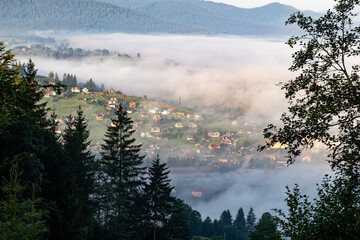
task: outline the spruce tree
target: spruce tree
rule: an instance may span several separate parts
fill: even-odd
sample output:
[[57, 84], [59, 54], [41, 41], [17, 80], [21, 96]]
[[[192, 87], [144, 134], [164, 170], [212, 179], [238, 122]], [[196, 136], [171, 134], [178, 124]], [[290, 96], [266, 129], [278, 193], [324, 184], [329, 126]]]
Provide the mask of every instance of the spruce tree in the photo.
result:
[[64, 176], [67, 176], [68, 187], [68, 195], [63, 197], [68, 200], [65, 202], [64, 217], [68, 229], [67, 238], [78, 239], [86, 239], [89, 237], [92, 223], [93, 207], [90, 198], [90, 194], [94, 193], [94, 165], [95, 167], [94, 157], [88, 148], [90, 144], [89, 137], [89, 132], [83, 112], [80, 105], [76, 117], [69, 116], [67, 122], [67, 127], [63, 136], [64, 144], [65, 159], [66, 163], [64, 167]]
[[209, 238], [213, 236], [214, 234], [213, 224], [211, 219], [212, 218], [208, 217], [203, 221], [202, 228], [202, 236], [207, 237]]
[[174, 204], [172, 208], [172, 213], [170, 218], [166, 226], [165, 227], [165, 235], [166, 239], [175, 240], [190, 240], [190, 231], [188, 223], [188, 218], [185, 211], [186, 207], [186, 206], [183, 201], [177, 198], [176, 197]]
[[219, 220], [222, 225], [225, 226], [232, 225], [232, 216], [229, 210], [224, 210], [221, 215]]
[[59, 125], [56, 121], [57, 115], [53, 112], [49, 119], [50, 126], [46, 130], [45, 139], [47, 151], [43, 152], [41, 156], [43, 160], [44, 174], [41, 189], [41, 197], [46, 201], [47, 209], [49, 209], [47, 224], [49, 230], [47, 234], [47, 239], [62, 239], [62, 207], [63, 198], [58, 196], [66, 196], [67, 192], [66, 188], [67, 188], [66, 179], [64, 179], [63, 169], [67, 166], [64, 163], [64, 154], [63, 147], [60, 141], [59, 142], [60, 136], [55, 132]]
[[32, 188], [32, 196], [30, 200], [25, 200], [23, 193], [25, 188], [21, 180], [21, 174], [19, 171], [19, 167], [17, 159], [15, 159], [15, 164], [11, 167], [8, 181], [4, 179], [3, 185], [0, 191], [3, 195], [3, 199], [0, 202], [0, 240], [16, 240], [20, 239], [25, 240], [43, 239], [44, 234], [47, 230], [43, 219], [42, 212], [38, 210], [38, 205], [41, 199], [35, 199], [35, 187]]
[[101, 174], [99, 199], [101, 207], [100, 213], [101, 219], [98, 221], [109, 234], [109, 239], [132, 239], [141, 232], [134, 230], [139, 218], [136, 207], [138, 207], [137, 201], [141, 195], [145, 185], [144, 176], [144, 169], [142, 165], [144, 157], [139, 154], [141, 145], [134, 144], [135, 140], [132, 136], [134, 132], [132, 124], [134, 122], [127, 116], [127, 112], [123, 110], [121, 103], [115, 111], [115, 117], [112, 121], [112, 125], [108, 126], [104, 141], [102, 145]]
[[147, 184], [145, 190], [145, 194], [148, 199], [148, 210], [150, 214], [149, 218], [152, 229], [152, 233], [153, 239], [161, 239], [157, 237], [157, 231], [162, 228], [166, 225], [170, 218], [172, 213], [172, 209], [174, 205], [175, 199], [171, 194], [173, 188], [170, 184], [169, 173], [165, 163], [160, 163], [159, 154], [153, 161], [148, 171], [149, 179], [149, 184]]
[[255, 210], [251, 207], [248, 213], [246, 220], [246, 227], [248, 232], [252, 232], [255, 228], [256, 217], [254, 211]]
[[15, 158], [19, 160], [19, 168], [22, 173], [23, 182], [30, 194], [33, 182], [38, 193], [41, 177], [42, 162], [39, 156], [46, 149], [44, 145], [44, 129], [48, 124], [46, 117], [46, 103], [39, 103], [43, 95], [43, 93], [35, 80], [36, 72], [33, 62], [30, 59], [26, 66], [24, 76], [19, 77], [19, 70], [16, 66], [13, 57], [10, 52], [4, 52], [4, 47], [0, 43], [0, 126], [0, 179], [4, 178], [9, 179], [9, 169], [12, 164], [10, 160]]
[[269, 212], [265, 212], [259, 220], [258, 224], [256, 224], [254, 231], [250, 232], [249, 236], [251, 240], [279, 240], [281, 239], [280, 234], [281, 233], [277, 231], [277, 226], [275, 221]]
[[60, 82], [57, 72], [56, 71], [54, 81], [56, 84]]
[[244, 212], [242, 206], [238, 211], [235, 219], [233, 224], [237, 229], [239, 231], [239, 235], [240, 239], [246, 239], [247, 235], [246, 223], [245, 218]]
[[190, 232], [191, 236], [198, 236], [201, 234], [202, 222], [201, 215], [198, 211], [194, 210], [190, 212], [188, 216], [188, 220], [190, 229]]

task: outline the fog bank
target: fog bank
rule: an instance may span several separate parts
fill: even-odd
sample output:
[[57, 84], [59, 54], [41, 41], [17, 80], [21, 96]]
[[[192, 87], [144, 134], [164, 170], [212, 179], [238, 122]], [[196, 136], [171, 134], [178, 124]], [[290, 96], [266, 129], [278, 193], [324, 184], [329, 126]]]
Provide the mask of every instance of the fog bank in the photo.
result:
[[210, 190], [212, 191], [225, 190], [216, 197], [206, 201], [190, 197], [183, 199], [187, 202], [190, 203], [192, 207], [200, 212], [203, 218], [209, 216], [213, 219], [219, 219], [221, 212], [227, 209], [231, 211], [234, 219], [238, 209], [242, 206], [246, 215], [251, 206], [254, 208], [257, 218], [260, 218], [262, 213], [266, 212], [275, 213], [272, 209], [281, 209], [287, 212], [287, 207], [284, 201], [286, 197], [285, 190], [286, 185], [293, 189], [295, 183], [298, 183], [302, 194], [308, 194], [311, 200], [316, 197], [316, 184], [321, 182], [323, 176], [327, 173], [331, 173], [330, 168], [327, 163], [303, 163], [298, 162], [293, 165], [284, 169], [278, 170], [247, 170], [239, 171], [227, 174], [201, 175], [194, 176], [188, 175], [173, 175], [173, 185], [186, 185], [191, 189], [197, 189], [201, 188], [204, 191]]
[[61, 79], [63, 73], [74, 73], [79, 80], [84, 82], [91, 78], [97, 83], [104, 83], [106, 87], [111, 87], [129, 94], [142, 96], [146, 95], [152, 98], [176, 102], [180, 95], [184, 104], [198, 104], [223, 106], [229, 108], [246, 108], [248, 117], [268, 119], [272, 121], [279, 118], [280, 113], [285, 110], [284, 95], [276, 84], [281, 81], [285, 81], [291, 78], [291, 73], [287, 70], [291, 62], [291, 49], [282, 42], [229, 36], [219, 37], [163, 35], [159, 36], [147, 35], [108, 34], [104, 35], [77, 35], [56, 37], [61, 41], [65, 37], [70, 47], [88, 49], [107, 49], [121, 53], [126, 53], [135, 57], [138, 52], [143, 57], [139, 60], [121, 60], [110, 57], [103, 60], [95, 59], [88, 59], [81, 61], [52, 60], [36, 57], [34, 59], [40, 74], [46, 75], [50, 71], [57, 71]]

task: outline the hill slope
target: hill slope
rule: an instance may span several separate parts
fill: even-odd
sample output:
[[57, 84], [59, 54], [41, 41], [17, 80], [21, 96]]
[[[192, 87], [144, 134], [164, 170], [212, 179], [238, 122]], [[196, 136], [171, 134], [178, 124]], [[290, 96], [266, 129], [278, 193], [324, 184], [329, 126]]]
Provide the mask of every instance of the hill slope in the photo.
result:
[[[290, 6], [277, 3], [270, 4], [259, 8], [247, 9], [209, 1], [191, 0], [31, 0], [1, 0], [0, 5], [0, 22], [2, 29], [15, 30], [71, 30], [117, 32], [128, 32], [143, 33], [152, 32], [181, 33], [213, 33], [243, 35], [275, 35], [292, 33], [293, 29], [289, 26], [285, 27], [284, 22], [296, 9]], [[313, 15], [317, 13], [308, 12]]]
[[6, 29], [13, 30], [48, 30], [53, 29], [57, 30], [61, 29], [65, 30], [104, 31], [141, 32], [194, 32], [195, 29], [163, 21], [143, 14], [130, 9], [102, 2], [98, 2], [91, 0], [34, 0], [30, 1], [26, 0], [2, 0], [0, 3], [0, 23], [2, 30]]
[[[297, 31], [296, 27], [285, 26], [285, 22], [293, 12], [299, 11], [296, 8], [278, 3], [272, 3], [261, 7], [249, 9], [244, 8], [240, 8], [230, 5], [208, 1], [194, 0], [105, 0], [98, 0], [106, 2], [136, 10], [150, 16], [153, 16], [162, 20], [192, 27], [206, 31], [216, 33], [225, 33], [241, 35], [267, 35], [288, 34]], [[318, 17], [317, 13], [306, 10], [306, 14]]]

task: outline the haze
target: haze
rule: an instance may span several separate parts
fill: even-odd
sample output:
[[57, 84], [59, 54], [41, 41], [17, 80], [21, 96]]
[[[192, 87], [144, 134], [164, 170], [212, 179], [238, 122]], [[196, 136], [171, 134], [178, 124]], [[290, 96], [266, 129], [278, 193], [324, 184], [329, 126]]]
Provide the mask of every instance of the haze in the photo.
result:
[[[56, 37], [58, 41], [65, 43], [74, 48], [79, 47], [86, 49], [106, 49], [135, 56], [140, 52], [142, 57], [138, 60], [129, 60], [109, 59], [102, 61], [95, 59], [88, 59], [84, 61], [51, 60], [42, 58], [33, 58], [40, 74], [47, 75], [49, 71], [56, 71], [61, 78], [63, 73], [71, 73], [77, 75], [78, 80], [84, 82], [91, 78], [97, 83], [103, 83], [108, 87], [112, 87], [128, 94], [141, 96], [146, 95], [151, 98], [174, 102], [181, 96], [184, 105], [216, 106], [224, 108], [234, 108], [245, 109], [245, 117], [253, 121], [265, 123], [276, 122], [287, 106], [283, 93], [277, 83], [288, 80], [295, 75], [287, 70], [291, 63], [291, 54], [293, 50], [284, 44], [284, 40], [261, 39], [227, 36], [210, 37], [204, 36], [155, 35], [106, 34], [99, 35], [72, 35]], [[191, 198], [183, 199], [200, 211], [203, 217], [218, 218], [223, 210], [230, 209], [234, 215], [239, 207], [243, 207], [246, 213], [252, 205], [258, 215], [275, 208], [285, 208], [284, 199], [285, 186], [299, 183], [304, 193], [308, 193], [313, 196], [316, 188], [315, 184], [321, 181], [323, 174], [330, 171], [327, 165], [311, 163], [306, 165], [302, 164], [278, 171], [259, 170], [217, 175], [181, 176], [172, 175], [174, 185], [181, 183], [196, 183], [201, 186], [210, 185], [225, 189], [220, 195], [208, 202], [196, 201]]]
[[[323, 11], [324, 11], [333, 7], [335, 3], [333, 0], [318, 0], [314, 1], [308, 0], [277, 0], [276, 2], [292, 6], [301, 10]], [[273, 2], [275, 1], [269, 0], [251, 0], [253, 1], [245, 0], [213, 0], [211, 1], [218, 2], [219, 2], [232, 5], [239, 7], [248, 8], [259, 7]]]
[[142, 57], [140, 61], [126, 61], [108, 60], [103, 62], [93, 61], [84, 62], [74, 61], [61, 61], [37, 58], [34, 59], [39, 69], [39, 73], [45, 75], [50, 71], [57, 71], [60, 77], [65, 73], [71, 73], [76, 74], [79, 80], [85, 82], [91, 78], [98, 83], [129, 94], [141, 96], [146, 95], [152, 98], [176, 102], [180, 96], [184, 104], [190, 105], [197, 104], [209, 106], [223, 106], [227, 108], [247, 108], [247, 117], [266, 119], [273, 121], [279, 118], [280, 113], [286, 109], [286, 103], [280, 88], [275, 85], [279, 82], [288, 80], [292, 74], [287, 70], [291, 62], [291, 49], [281, 41], [276, 41], [229, 36], [216, 37], [164, 35], [159, 36], [146, 35], [108, 34], [106, 35], [85, 35], [69, 36], [66, 41], [72, 47], [79, 47], [87, 49], [107, 49], [136, 56], [137, 53], [141, 53]]

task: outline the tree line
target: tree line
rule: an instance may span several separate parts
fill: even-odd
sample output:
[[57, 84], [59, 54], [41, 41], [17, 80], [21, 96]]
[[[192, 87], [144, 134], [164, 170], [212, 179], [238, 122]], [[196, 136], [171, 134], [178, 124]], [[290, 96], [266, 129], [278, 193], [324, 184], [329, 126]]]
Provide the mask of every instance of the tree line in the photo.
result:
[[199, 237], [204, 237], [210, 239], [217, 240], [257, 240], [274, 239], [272, 240], [280, 239], [280, 233], [277, 229], [277, 224], [274, 217], [268, 212], [264, 213], [257, 223], [253, 207], [251, 207], [245, 219], [244, 209], [241, 206], [238, 210], [234, 220], [230, 210], [224, 210], [221, 214], [219, 219], [212, 220], [210, 217], [206, 217], [202, 222], [201, 215], [197, 210], [193, 210], [189, 213], [188, 218], [191, 236], [195, 239], [202, 239]]

